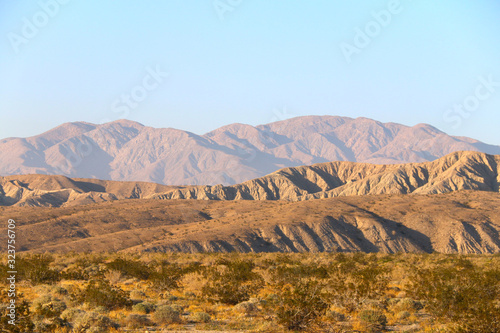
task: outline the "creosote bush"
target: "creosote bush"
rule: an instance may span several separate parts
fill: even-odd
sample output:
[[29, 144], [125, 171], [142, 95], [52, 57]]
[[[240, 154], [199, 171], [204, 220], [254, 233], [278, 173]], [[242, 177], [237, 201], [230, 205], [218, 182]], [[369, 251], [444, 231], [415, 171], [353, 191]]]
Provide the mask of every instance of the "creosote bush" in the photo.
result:
[[97, 307], [102, 306], [109, 310], [131, 306], [132, 302], [128, 297], [127, 293], [117, 287], [110, 285], [106, 280], [91, 280], [76, 296], [76, 300], [82, 303], [87, 303], [93, 307]]
[[[462, 256], [438, 254], [371, 254], [355, 253], [277, 254], [273, 253], [231, 254], [163, 254], [145, 253], [140, 255], [114, 254], [86, 254], [22, 255], [27, 273], [20, 276], [19, 287], [27, 296], [17, 294], [17, 326], [13, 328], [7, 324], [8, 285], [2, 280], [0, 330], [16, 332], [46, 333], [108, 332], [130, 330], [144, 331], [146, 326], [167, 326], [171, 329], [184, 323], [191, 323], [201, 330], [229, 331], [233, 330], [278, 333], [293, 331], [320, 332], [381, 331], [386, 324], [402, 329], [411, 324], [414, 331], [487, 333], [500, 331], [497, 320], [500, 316], [500, 255]], [[43, 266], [41, 270], [35, 269], [32, 264], [40, 261]], [[5, 268], [5, 258], [0, 263]]]
[[18, 280], [26, 280], [36, 285], [37, 284], [48, 283], [53, 284], [60, 280], [61, 277], [59, 272], [55, 270], [50, 268], [50, 265], [54, 260], [52, 256], [44, 254], [33, 254], [31, 255], [21, 256], [17, 258], [16, 265], [18, 272]]
[[195, 314], [194, 312], [193, 319], [194, 321], [200, 323], [207, 323], [211, 321], [211, 315], [205, 312], [196, 312]]
[[385, 315], [384, 315], [382, 311], [370, 309], [366, 309], [359, 312], [358, 317], [366, 327], [369, 330], [375, 330], [375, 331], [384, 329], [386, 324], [387, 324], [387, 319]]
[[236, 258], [218, 260], [215, 265], [206, 269], [204, 275], [208, 282], [203, 286], [202, 291], [204, 296], [210, 299], [227, 304], [235, 305], [241, 302], [248, 300], [252, 294], [257, 292], [262, 285], [263, 280], [261, 276], [253, 271], [255, 265], [253, 262]]
[[180, 312], [176, 310], [172, 307], [168, 305], [161, 305], [163, 306], [159, 306], [153, 314], [153, 319], [156, 323], [161, 324], [170, 324], [177, 323], [181, 322]]
[[500, 267], [479, 267], [467, 259], [459, 258], [452, 260], [445, 260], [436, 263], [429, 268], [413, 267], [411, 281], [408, 286], [408, 293], [422, 300], [427, 310], [439, 319], [458, 325], [460, 332], [500, 332], [500, 307], [498, 301], [500, 297]]
[[269, 305], [277, 317], [277, 322], [290, 330], [302, 330], [307, 328], [312, 324], [319, 320], [325, 313], [328, 307], [322, 294], [322, 286], [318, 283], [314, 281], [297, 281], [293, 284], [287, 284], [283, 286], [277, 292], [277, 297], [272, 300]]

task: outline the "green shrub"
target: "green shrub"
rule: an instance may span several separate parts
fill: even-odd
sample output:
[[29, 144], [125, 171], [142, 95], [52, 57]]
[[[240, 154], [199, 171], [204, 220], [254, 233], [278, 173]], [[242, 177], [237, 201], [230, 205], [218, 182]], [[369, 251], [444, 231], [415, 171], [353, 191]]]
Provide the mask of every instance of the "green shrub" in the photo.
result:
[[147, 295], [143, 292], [139, 290], [132, 290], [130, 293], [130, 299], [135, 300], [141, 300], [145, 298], [146, 296]]
[[0, 330], [3, 332], [20, 333], [29, 332], [33, 332], [34, 327], [28, 302], [24, 299], [22, 294], [20, 293], [17, 294], [15, 313], [15, 325], [10, 324], [9, 322], [11, 319], [8, 315], [10, 311], [7, 306], [10, 302], [10, 298], [6, 289], [0, 291], [0, 309], [1, 313], [0, 320]]
[[112, 321], [109, 317], [95, 312], [88, 312], [83, 315], [76, 318], [74, 326], [76, 332], [102, 333], [109, 332], [109, 329], [114, 328], [118, 328], [118, 325]]
[[197, 312], [192, 316], [193, 320], [199, 323], [207, 323], [211, 321], [211, 317], [208, 313], [204, 312]]
[[243, 301], [245, 302], [238, 303], [238, 304], [234, 306], [234, 310], [238, 312], [246, 315], [250, 315], [256, 312], [258, 309], [257, 305], [255, 303], [248, 301]]
[[332, 300], [335, 304], [344, 308], [351, 313], [361, 306], [368, 299], [378, 299], [379, 296], [383, 296], [389, 281], [388, 269], [381, 266], [376, 262], [370, 261], [368, 256], [355, 254], [352, 261], [347, 260], [331, 265], [329, 270], [329, 274], [327, 286]]
[[63, 311], [67, 308], [66, 303], [50, 295], [44, 295], [34, 300], [32, 304], [33, 312], [35, 314], [43, 316], [44, 318], [48, 318], [59, 317]]
[[439, 262], [430, 268], [412, 268], [411, 282], [408, 286], [408, 293], [423, 301], [427, 311], [436, 317], [457, 324], [462, 332], [500, 332], [500, 308], [497, 301], [500, 297], [500, 269], [496, 267], [481, 267], [473, 265], [469, 260], [460, 258], [445, 262]]
[[277, 318], [278, 323], [282, 325], [289, 330], [303, 330], [307, 328], [312, 324], [318, 321], [325, 313], [328, 305], [323, 299], [321, 293], [322, 287], [318, 282], [312, 281], [305, 282], [303, 281], [296, 281], [295, 285], [288, 284], [282, 287], [277, 293], [277, 297], [272, 299], [266, 306], [271, 307]]
[[151, 325], [151, 321], [144, 315], [134, 314], [130, 314], [125, 318], [124, 322], [125, 326], [129, 328], [135, 329], [142, 328], [146, 326]]
[[136, 260], [132, 260], [123, 258], [118, 258], [108, 263], [107, 262], [106, 267], [111, 270], [115, 270], [120, 272], [124, 275], [130, 277], [134, 277], [143, 280], [147, 280], [151, 273], [150, 268], [141, 262]]
[[91, 280], [85, 287], [84, 289], [79, 292], [76, 298], [79, 302], [84, 302], [94, 307], [102, 306], [109, 310], [130, 306], [133, 303], [128, 298], [126, 292], [117, 287], [113, 286], [104, 280]]
[[162, 262], [157, 264], [154, 270], [150, 274], [149, 281], [154, 289], [161, 292], [166, 291], [173, 289], [178, 288], [178, 283], [182, 276], [184, 275], [185, 271], [183, 268], [176, 264], [171, 264], [167, 262]]
[[58, 271], [54, 270], [49, 267], [51, 262], [53, 262], [52, 256], [44, 254], [34, 254], [20, 257], [16, 260], [16, 265], [18, 272], [18, 280], [26, 280], [30, 282], [35, 285], [44, 283], [48, 283], [53, 284], [60, 280], [61, 277]]
[[82, 310], [77, 308], [68, 308], [62, 312], [60, 316], [63, 320], [65, 320], [69, 322], [73, 322], [74, 321], [79, 317], [84, 315], [85, 313], [86, 312]]
[[263, 278], [252, 270], [255, 266], [254, 262], [236, 259], [230, 260], [220, 260], [213, 266], [207, 269], [204, 273], [204, 277], [208, 280], [207, 284], [202, 287], [202, 294], [209, 299], [227, 304], [234, 305], [244, 301], [248, 300], [253, 293], [257, 293], [262, 286]]
[[332, 310], [328, 310], [327, 312], [326, 310], [325, 317], [328, 319], [332, 321], [338, 322], [341, 321], [345, 321], [345, 315], [342, 315], [344, 314]]
[[385, 315], [381, 311], [377, 310], [370, 309], [366, 309], [359, 312], [358, 317], [367, 328], [371, 330], [377, 330], [384, 329], [386, 324], [387, 324], [387, 319]]
[[405, 320], [409, 318], [411, 315], [411, 313], [407, 311], [401, 311], [396, 314], [396, 319], [402, 321], [400, 320]]
[[171, 306], [167, 305], [163, 305], [163, 306], [158, 307], [152, 316], [154, 321], [159, 324], [169, 324], [178, 323], [182, 320], [181, 319], [179, 311], [174, 310]]
[[148, 314], [154, 311], [155, 307], [154, 305], [148, 302], [142, 302], [132, 306], [132, 310], [135, 312], [146, 314]]

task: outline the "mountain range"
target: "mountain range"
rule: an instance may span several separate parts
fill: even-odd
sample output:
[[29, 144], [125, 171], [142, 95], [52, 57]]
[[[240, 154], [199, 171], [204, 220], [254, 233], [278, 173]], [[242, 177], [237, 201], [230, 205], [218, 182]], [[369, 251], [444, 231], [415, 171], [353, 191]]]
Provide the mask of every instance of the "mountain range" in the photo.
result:
[[91, 179], [73, 179], [58, 175], [21, 175], [0, 177], [0, 206], [26, 206], [30, 207], [45, 206], [52, 207], [73, 206], [124, 199], [153, 199], [168, 200], [177, 199], [228, 200], [275, 200], [298, 201], [345, 196], [356, 196], [390, 194], [438, 194], [465, 190], [482, 191], [500, 193], [500, 155], [492, 155], [476, 152], [455, 152], [431, 162], [380, 165], [354, 162], [330, 162], [305, 166], [284, 168], [265, 176], [231, 186], [215, 185], [170, 186], [144, 182], [126, 182]]
[[[390, 252], [500, 253], [500, 156], [474, 152], [455, 152], [431, 162], [382, 165], [352, 162], [330, 162], [298, 167], [283, 168], [266, 176], [229, 186], [217, 185], [170, 186], [144, 182], [126, 182], [92, 179], [70, 178], [59, 175], [16, 175], [0, 177], [0, 220], [16, 220], [16, 232], [23, 236], [15, 240], [19, 251], [46, 252], [86, 251], [171, 252], [294, 252], [343, 251]], [[0, 242], [0, 250], [5, 248], [7, 242]]]
[[0, 175], [38, 174], [59, 175], [76, 178], [93, 178], [122, 181], [140, 181], [171, 185], [232, 185], [261, 177], [283, 168], [337, 161], [345, 161], [381, 164], [391, 164], [432, 161], [456, 151], [478, 151], [490, 154], [500, 154], [500, 146], [490, 145], [470, 138], [450, 136], [430, 125], [422, 124], [411, 127], [393, 123], [383, 123], [365, 118], [352, 118], [332, 116], [304, 116], [257, 126], [234, 124], [222, 127], [202, 135], [171, 128], [152, 128], [125, 119], [99, 125], [82, 122], [66, 123], [37, 136], [25, 138], [8, 138], [0, 140]]

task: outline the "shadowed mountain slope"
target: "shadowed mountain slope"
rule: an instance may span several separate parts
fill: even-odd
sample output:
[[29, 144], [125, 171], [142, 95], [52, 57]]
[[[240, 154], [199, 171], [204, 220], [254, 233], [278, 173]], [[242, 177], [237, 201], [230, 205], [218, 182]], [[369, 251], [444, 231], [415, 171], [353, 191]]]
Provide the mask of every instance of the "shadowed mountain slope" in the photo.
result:
[[[74, 207], [0, 207], [0, 220], [14, 219], [16, 223], [16, 247], [17, 251], [54, 252], [80, 251], [175, 252], [324, 252], [341, 251], [388, 252], [496, 253], [500, 253], [500, 193], [478, 191], [460, 191], [446, 194], [350, 196], [297, 202], [277, 201], [249, 201], [153, 200], [135, 199], [96, 203]], [[0, 242], [0, 250], [6, 251], [7, 242]], [[3, 235], [7, 234], [4, 225], [0, 230]]]

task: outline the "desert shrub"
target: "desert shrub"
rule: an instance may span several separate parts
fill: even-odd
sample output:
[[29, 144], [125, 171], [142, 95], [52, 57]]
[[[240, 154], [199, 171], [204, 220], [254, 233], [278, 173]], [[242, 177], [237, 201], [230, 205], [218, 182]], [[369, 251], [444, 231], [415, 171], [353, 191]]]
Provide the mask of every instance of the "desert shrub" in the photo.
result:
[[147, 280], [150, 275], [150, 268], [146, 265], [140, 261], [123, 258], [118, 258], [108, 263], [106, 263], [106, 267], [111, 270], [114, 270], [118, 271], [125, 276], [137, 278], [143, 280]]
[[58, 328], [65, 327], [69, 325], [64, 319], [60, 318], [61, 313], [67, 308], [66, 303], [56, 298], [51, 295], [42, 295], [33, 301], [32, 306], [32, 319], [35, 326], [34, 330], [37, 332], [51, 332]]
[[324, 279], [328, 277], [328, 269], [323, 265], [318, 264], [314, 263], [304, 263], [296, 262], [292, 264], [287, 264], [276, 267], [273, 273], [273, 283], [278, 284], [284, 284], [299, 280], [305, 278], [309, 279], [311, 278], [320, 279]]
[[423, 305], [419, 302], [410, 298], [403, 298], [401, 299], [395, 301], [397, 302], [391, 302], [392, 307], [394, 311], [403, 311], [414, 312], [419, 310], [423, 308]]
[[104, 315], [94, 312], [88, 312], [83, 315], [78, 317], [77, 317], [74, 324], [74, 328], [76, 332], [101, 333], [109, 332], [110, 328], [118, 328], [118, 325], [114, 322], [108, 317]]
[[337, 322], [339, 321], [343, 321], [346, 319], [344, 314], [341, 313], [333, 310], [329, 310], [325, 312], [325, 317], [329, 320]]
[[374, 300], [383, 295], [389, 281], [388, 270], [374, 261], [370, 261], [368, 256], [355, 254], [352, 261], [346, 260], [344, 262], [344, 257], [340, 257], [343, 261], [338, 263], [334, 263], [330, 266], [327, 287], [333, 302], [338, 306], [345, 308], [347, 311], [352, 312], [369, 300]]
[[178, 304], [172, 304], [170, 305], [173, 310], [179, 312], [181, 314], [182, 314], [184, 310], [183, 306], [182, 306]]
[[130, 293], [130, 299], [136, 300], [140, 300], [145, 298], [146, 296], [146, 294], [142, 291], [134, 289]]
[[449, 263], [440, 263], [428, 268], [412, 267], [411, 281], [407, 287], [407, 291], [415, 297], [422, 300], [427, 310], [438, 318], [457, 324], [460, 330], [466, 332], [487, 332], [500, 331], [500, 309], [497, 303], [500, 296], [500, 268], [484, 268], [473, 265], [469, 260], [460, 258], [453, 260]]
[[76, 296], [77, 300], [82, 303], [87, 303], [91, 306], [95, 307], [102, 306], [109, 310], [130, 306], [132, 303], [128, 298], [126, 292], [119, 288], [111, 285], [106, 280], [91, 280]]
[[408, 319], [411, 315], [411, 313], [407, 311], [401, 311], [397, 313], [395, 317], [396, 317], [397, 321], [398, 319], [399, 321]]
[[73, 280], [86, 280], [98, 278], [102, 278], [104, 274], [107, 269], [103, 262], [105, 258], [102, 255], [93, 253], [85, 255], [79, 254], [78, 257], [61, 272], [62, 279]]
[[32, 321], [30, 309], [29, 304], [24, 298], [21, 293], [16, 294], [15, 315], [15, 326], [8, 322], [14, 320], [8, 315], [11, 313], [10, 304], [10, 298], [6, 289], [0, 291], [0, 309], [1, 313], [0, 320], [0, 330], [3, 332], [20, 333], [29, 332], [33, 332], [34, 326]]
[[54, 286], [51, 291], [52, 293], [56, 295], [63, 296], [68, 295], [68, 290], [65, 288], [61, 286]]
[[245, 302], [238, 303], [238, 304], [234, 306], [234, 310], [237, 312], [247, 315], [250, 315], [257, 311], [258, 309], [257, 305], [255, 303], [248, 301], [243, 301]]
[[141, 328], [146, 326], [151, 325], [151, 321], [145, 315], [133, 314], [134, 313], [130, 314], [124, 319], [124, 323], [126, 327], [134, 329]]
[[195, 312], [192, 317], [194, 321], [201, 323], [207, 323], [211, 321], [211, 315], [205, 312]]
[[181, 319], [179, 311], [174, 310], [171, 306], [167, 305], [163, 305], [163, 306], [158, 307], [152, 316], [154, 321], [159, 324], [169, 324], [178, 323], [182, 320]]
[[255, 266], [254, 262], [232, 258], [229, 260], [219, 260], [216, 265], [210, 267], [203, 273], [208, 282], [202, 287], [202, 294], [209, 299], [227, 304], [234, 305], [249, 299], [252, 293], [257, 293], [262, 286], [263, 281], [261, 276], [253, 271]]
[[154, 289], [161, 292], [166, 291], [173, 289], [178, 288], [179, 281], [182, 277], [186, 269], [177, 264], [172, 264], [164, 261], [164, 262], [157, 263], [155, 268], [150, 274], [149, 281]]
[[82, 310], [77, 308], [68, 308], [62, 312], [60, 316], [63, 320], [65, 320], [69, 322], [73, 322], [74, 321], [79, 317], [85, 314], [85, 311]]
[[304, 330], [312, 324], [318, 321], [321, 316], [326, 312], [328, 305], [324, 300], [321, 294], [322, 287], [317, 281], [296, 281], [294, 285], [286, 284], [279, 289], [275, 298], [271, 299], [266, 306], [271, 308], [277, 318], [278, 323], [282, 325], [287, 329], [292, 330]]
[[387, 319], [385, 315], [384, 315], [382, 311], [370, 309], [366, 309], [359, 312], [358, 317], [368, 330], [379, 330], [384, 329], [386, 324], [387, 324]]
[[201, 272], [192, 272], [183, 275], [179, 281], [179, 285], [185, 292], [185, 297], [198, 297], [202, 296], [202, 291], [203, 287], [208, 281]]
[[18, 272], [18, 276], [17, 276], [19, 280], [26, 280], [30, 282], [35, 285], [44, 283], [48, 283], [53, 284], [60, 280], [61, 277], [58, 271], [54, 270], [50, 268], [50, 263], [53, 262], [53, 257], [49, 255], [43, 254], [33, 254], [28, 256], [19, 257], [16, 262]]
[[146, 314], [148, 314], [154, 311], [155, 307], [154, 305], [148, 302], [142, 302], [132, 306], [132, 310], [135, 312]]
[[50, 295], [43, 295], [33, 301], [32, 306], [34, 314], [40, 315], [47, 318], [59, 317], [63, 311], [67, 308], [66, 303]]

